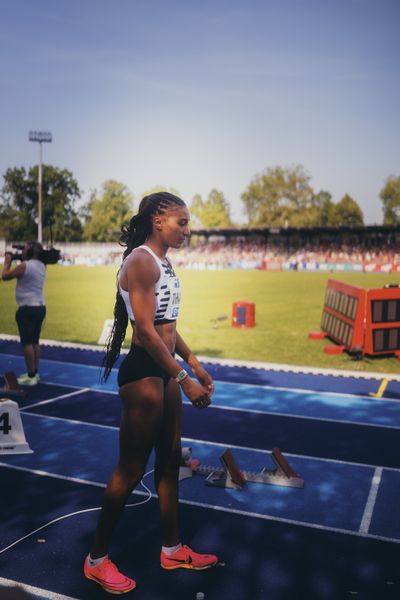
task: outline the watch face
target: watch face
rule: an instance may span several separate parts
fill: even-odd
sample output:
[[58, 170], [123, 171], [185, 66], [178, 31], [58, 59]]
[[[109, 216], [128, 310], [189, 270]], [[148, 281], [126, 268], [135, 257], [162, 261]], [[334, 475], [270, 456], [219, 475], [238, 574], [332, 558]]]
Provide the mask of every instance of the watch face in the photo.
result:
[[187, 373], [183, 368], [178, 374], [176, 378], [179, 382], [183, 380], [187, 377]]

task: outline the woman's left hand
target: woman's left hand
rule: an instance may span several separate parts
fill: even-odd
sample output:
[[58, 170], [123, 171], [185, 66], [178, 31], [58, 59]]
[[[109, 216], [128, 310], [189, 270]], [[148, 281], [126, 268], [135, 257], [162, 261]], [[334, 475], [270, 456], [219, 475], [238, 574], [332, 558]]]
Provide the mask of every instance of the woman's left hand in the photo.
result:
[[193, 373], [199, 382], [203, 387], [207, 389], [210, 396], [212, 395], [215, 389], [214, 383], [212, 378], [206, 370], [200, 365], [192, 369]]

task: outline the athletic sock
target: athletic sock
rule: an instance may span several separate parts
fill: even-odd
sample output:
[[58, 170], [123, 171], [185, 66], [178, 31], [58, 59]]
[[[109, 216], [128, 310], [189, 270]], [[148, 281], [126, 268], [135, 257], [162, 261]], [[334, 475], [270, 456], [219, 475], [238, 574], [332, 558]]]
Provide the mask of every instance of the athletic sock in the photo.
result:
[[162, 546], [162, 550], [165, 554], [170, 555], [171, 555], [178, 551], [182, 546], [182, 544], [180, 542], [178, 545], [170, 547]]
[[92, 559], [90, 554], [89, 552], [88, 559], [88, 560], [90, 567], [94, 567], [99, 565], [109, 556], [107, 555], [103, 556], [96, 559]]
[[31, 378], [35, 377], [37, 373], [37, 370], [36, 370], [32, 372], [28, 372], [28, 376]]

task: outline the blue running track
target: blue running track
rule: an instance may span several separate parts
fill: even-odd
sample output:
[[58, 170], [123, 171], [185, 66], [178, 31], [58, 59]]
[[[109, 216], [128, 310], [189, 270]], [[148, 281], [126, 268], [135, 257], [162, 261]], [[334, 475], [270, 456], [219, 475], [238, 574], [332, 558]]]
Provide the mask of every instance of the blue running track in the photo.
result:
[[[116, 531], [111, 555], [120, 568], [138, 581], [138, 588], [128, 597], [152, 600], [193, 600], [201, 590], [207, 600], [338, 600], [352, 598], [375, 600], [400, 597], [400, 384], [398, 380], [391, 381], [383, 398], [375, 399], [368, 394], [378, 388], [378, 380], [208, 365], [217, 383], [212, 407], [200, 412], [184, 401], [183, 442], [204, 465], [220, 467], [220, 453], [229, 446], [241, 470], [254, 471], [274, 468], [270, 451], [277, 445], [305, 482], [303, 489], [248, 483], [244, 490], [221, 489], [205, 485], [205, 476], [197, 474], [180, 482], [182, 538], [201, 551], [215, 551], [226, 565], [201, 573], [184, 571], [166, 572], [159, 568], [159, 536], [158, 511], [151, 473], [132, 495], [133, 507], [127, 508]], [[106, 386], [99, 383], [100, 351], [44, 347], [41, 368], [41, 383], [17, 399], [26, 438], [33, 454], [0, 454], [1, 491], [0, 587], [15, 581], [28, 586], [33, 598], [68, 598], [88, 600], [107, 596], [83, 577], [81, 565], [90, 545], [99, 511], [78, 512], [99, 507], [104, 487], [117, 459], [120, 402], [116, 391], [116, 369]], [[0, 373], [24, 369], [18, 344], [0, 340]], [[61, 519], [31, 535], [27, 535], [55, 519]], [[152, 456], [147, 471], [154, 465]]]

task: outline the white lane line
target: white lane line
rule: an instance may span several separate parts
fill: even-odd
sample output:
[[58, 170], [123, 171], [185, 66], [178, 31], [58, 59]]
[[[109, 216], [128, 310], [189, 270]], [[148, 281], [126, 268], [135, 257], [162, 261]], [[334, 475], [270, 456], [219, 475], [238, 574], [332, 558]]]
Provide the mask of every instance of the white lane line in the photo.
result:
[[[49, 358], [41, 358], [41, 362], [46, 363], [46, 362], [53, 363], [57, 365], [70, 365], [73, 367], [88, 367], [88, 369], [94, 369], [100, 371], [102, 367], [99, 364], [98, 366], [90, 364], [73, 362], [66, 360], [60, 360]], [[19, 355], [10, 354], [6, 353], [1, 353], [0, 355], [9, 358], [20, 359], [23, 358]], [[41, 339], [39, 344], [43, 345]], [[1, 335], [0, 338], [1, 340]]]
[[[375, 423], [364, 421], [352, 421], [340, 419], [339, 417], [335, 419], [331, 418], [302, 415], [291, 413], [286, 413], [242, 407], [235, 407], [223, 405], [211, 405], [208, 409], [214, 409], [240, 412], [244, 412], [252, 414], [258, 414], [283, 417], [288, 418], [302, 419], [316, 421], [338, 423], [346, 425], [350, 425], [371, 427], [398, 430], [400, 430], [400, 426]], [[91, 392], [104, 393], [118, 396], [118, 392], [109, 391], [96, 389], [97, 388], [80, 388], [77, 386], [72, 386], [63, 384], [59, 384], [51, 382], [45, 382], [49, 385], [55, 385], [61, 387], [65, 387], [77, 389], [77, 395], [81, 392]], [[36, 405], [22, 406], [20, 410], [24, 410]], [[183, 399], [183, 404], [188, 405], [192, 405], [189, 401]], [[51, 400], [43, 401], [43, 403], [51, 402]]]
[[[7, 463], [0, 462], [0, 467], [9, 468], [13, 470], [21, 471], [49, 478], [62, 480], [94, 487], [106, 488], [107, 484], [105, 483], [97, 482], [79, 478], [52, 473], [38, 469], [33, 469]], [[147, 493], [136, 489], [131, 492], [131, 494], [136, 495], [147, 495]]]
[[[200, 361], [219, 366], [231, 366], [253, 368], [260, 370], [270, 370], [282, 372], [287, 372], [316, 375], [332, 375], [336, 377], [350, 377], [368, 379], [379, 379], [388, 378], [396, 381], [400, 381], [400, 376], [393, 373], [363, 371], [359, 370], [351, 370], [320, 368], [303, 365], [284, 364], [256, 361], [248, 361], [237, 359], [216, 358], [200, 355], [198, 357]], [[91, 350], [95, 352], [104, 354], [104, 347], [97, 345], [41, 339], [41, 344], [44, 345], [65, 348]], [[5, 334], [0, 334], [0, 339], [7, 341], [15, 341], [19, 343], [20, 339], [17, 335]], [[130, 350], [127, 348], [121, 348], [121, 354], [126, 354]]]
[[91, 427], [98, 427], [104, 429], [110, 429], [118, 431], [120, 427], [102, 424], [87, 422], [89, 421], [83, 421], [65, 418], [66, 417], [59, 417], [51, 415], [43, 415], [39, 413], [30, 413], [28, 412], [24, 414], [24, 418], [26, 416], [40, 418], [48, 419], [65, 422], [66, 423], [70, 423], [76, 425], [83, 425]]
[[[345, 378], [349, 378], [374, 380], [381, 380], [384, 378], [394, 381], [400, 382], [400, 376], [394, 373], [332, 369], [295, 365], [253, 361], [247, 361], [236, 359], [213, 358], [199, 355], [198, 358], [201, 362], [218, 366], [254, 368], [258, 370], [273, 371], [309, 375], [324, 375]], [[99, 353], [104, 354], [104, 348], [81, 344], [67, 343], [41, 339], [41, 344], [43, 345], [76, 349], [91, 350]], [[0, 334], [0, 340], [4, 340], [19, 341], [19, 337], [6, 334]], [[129, 350], [128, 348], [121, 348], [121, 354], [127, 354]], [[44, 359], [45, 360], [63, 363], [67, 361], [59, 361], [48, 358]], [[5, 353], [2, 355], [15, 357], [16, 355]], [[88, 365], [98, 369], [101, 368], [100, 366]], [[80, 363], [71, 363], [82, 366]]]
[[46, 477], [68, 481], [81, 484], [88, 485], [96, 487], [106, 487], [106, 484], [98, 482], [86, 480], [84, 479], [73, 477], [52, 473], [38, 469], [34, 469], [11, 464], [2, 462], [0, 462], [0, 467], [8, 468], [14, 470], [25, 472]]
[[[369, 400], [373, 404], [379, 402], [400, 403], [400, 399], [388, 398], [373, 398], [369, 396], [345, 393], [299, 388], [272, 386], [256, 383], [243, 383], [231, 382], [223, 380], [215, 380], [218, 385], [236, 386], [252, 388], [261, 388], [267, 390], [274, 390], [306, 395], [310, 394], [334, 396], [359, 400]], [[64, 387], [78, 389], [80, 386], [45, 380], [47, 381], [40, 382], [44, 385], [52, 385], [60, 387]], [[119, 395], [117, 390], [102, 389], [98, 387], [90, 387], [89, 390], [96, 393]], [[78, 365], [82, 367], [86, 365]], [[340, 403], [338, 406], [342, 406]]]
[[[340, 528], [322, 525], [314, 523], [280, 517], [225, 507], [183, 499], [179, 498], [180, 503], [218, 511], [266, 520], [279, 522], [302, 527], [315, 529], [370, 539], [400, 544], [400, 539], [393, 538]], [[72, 478], [41, 471], [36, 471], [26, 468], [17, 467], [6, 463], [0, 463], [0, 467], [15, 469], [42, 475], [52, 478], [63, 479], [69, 481], [76, 481], [88, 485], [95, 485], [105, 487], [105, 484], [97, 484], [84, 480], [76, 480]], [[134, 490], [133, 494], [144, 495], [147, 493]], [[157, 494], [151, 494], [152, 498], [157, 498]]]
[[[320, 417], [296, 414], [297, 413], [286, 413], [242, 407], [236, 407], [221, 405], [212, 405], [207, 409], [218, 409], [228, 411], [235, 411], [258, 414], [290, 418], [310, 420], [315, 421], [330, 422], [349, 425], [372, 427], [382, 428], [398, 430], [400, 426], [394, 425], [388, 425], [363, 421], [353, 421], [340, 419], [339, 417], [335, 419], [334, 418]], [[184, 404], [191, 404], [188, 401], [184, 401]]]
[[359, 529], [359, 532], [362, 533], [368, 534], [376, 501], [379, 488], [381, 481], [383, 471], [382, 467], [377, 467], [374, 473], [369, 494]]
[[[346, 466], [353, 466], [363, 468], [374, 469], [379, 468], [379, 465], [364, 463], [359, 463], [351, 461], [346, 461], [337, 459], [290, 453], [285, 451], [283, 453], [285, 457], [295, 458], [307, 461], [313, 461], [324, 462], [343, 465]], [[188, 442], [194, 444], [207, 445], [244, 451], [255, 452], [255, 453], [271, 455], [273, 449], [263, 449], [216, 442], [212, 441], [181, 437], [182, 442]], [[400, 472], [400, 468], [385, 466], [384, 469], [388, 471]]]
[[297, 394], [307, 395], [311, 394], [314, 395], [329, 396], [341, 398], [346, 398], [364, 400], [369, 400], [372, 404], [380, 401], [400, 403], [400, 399], [395, 398], [379, 397], [381, 398], [372, 397], [366, 394], [359, 394], [340, 392], [328, 391], [303, 388], [289, 387], [275, 386], [266, 384], [254, 383], [243, 383], [220, 380], [215, 380], [219, 384], [225, 384], [233, 386], [237, 386], [253, 388], [253, 387], [260, 388], [264, 390], [275, 390], [285, 392], [293, 392]]
[[[241, 446], [229, 443], [222, 443], [213, 441], [182, 437], [180, 441], [213, 446], [254, 452], [267, 454], [271, 454], [272, 449], [260, 449], [255, 447]], [[44, 415], [37, 413], [26, 413], [26, 416], [44, 419], [49, 419], [59, 421], [76, 425], [80, 425], [88, 427], [119, 431], [119, 426], [100, 424], [54, 416]], [[308, 460], [321, 461], [338, 464], [374, 469], [380, 466], [375, 464], [361, 463], [330, 458], [284, 452], [285, 456]], [[392, 471], [399, 472], [400, 468], [385, 466], [384, 469]]]
[[89, 388], [83, 388], [75, 391], [52, 398], [31, 404], [26, 405], [20, 408], [22, 409], [19, 410], [23, 411], [29, 408], [30, 408], [43, 405], [52, 403], [58, 401], [58, 400], [70, 397], [84, 393], [92, 390]]
[[400, 539], [364, 533], [346, 529], [327, 526], [317, 524], [303, 521], [288, 519], [271, 515], [267, 515], [225, 507], [192, 501], [179, 499], [179, 502], [185, 504], [207, 508], [218, 511], [225, 512], [267, 520], [280, 522], [298, 526], [326, 531], [370, 539], [391, 542], [398, 544], [400, 544]]
[[39, 596], [51, 600], [79, 600], [79, 599], [68, 596], [63, 595], [36, 587], [12, 580], [7, 579], [0, 577], [0, 585], [7, 587], [14, 588], [17, 586], [30, 594], [35, 596]]

